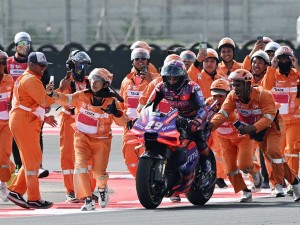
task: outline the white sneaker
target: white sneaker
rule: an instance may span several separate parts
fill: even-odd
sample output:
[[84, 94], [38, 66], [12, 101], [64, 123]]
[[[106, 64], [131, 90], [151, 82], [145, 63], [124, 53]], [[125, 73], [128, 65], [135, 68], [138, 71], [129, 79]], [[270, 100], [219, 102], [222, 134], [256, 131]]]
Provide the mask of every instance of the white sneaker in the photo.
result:
[[44, 178], [49, 176], [49, 171], [42, 168], [40, 168], [39, 171], [38, 178]]
[[292, 185], [293, 190], [294, 202], [296, 202], [300, 201], [300, 180], [299, 183], [295, 185]]
[[292, 185], [288, 185], [287, 190], [287, 194], [291, 196], [293, 196], [293, 186]]
[[6, 185], [6, 183], [1, 181], [0, 182], [0, 194], [3, 202], [7, 202], [8, 200], [8, 191]]
[[282, 185], [278, 184], [275, 184], [275, 186], [273, 190], [272, 189], [272, 193], [273, 193], [275, 197], [284, 197], [285, 195], [282, 188]]
[[240, 202], [245, 203], [251, 202], [252, 200], [252, 195], [251, 191], [242, 191], [242, 196], [241, 194]]
[[99, 196], [99, 207], [100, 205], [103, 209], [104, 208], [108, 205], [109, 201], [108, 189], [107, 184], [105, 188], [98, 188]]
[[95, 205], [94, 201], [90, 198], [86, 198], [85, 200], [85, 204], [81, 207], [81, 211], [91, 211], [95, 210]]

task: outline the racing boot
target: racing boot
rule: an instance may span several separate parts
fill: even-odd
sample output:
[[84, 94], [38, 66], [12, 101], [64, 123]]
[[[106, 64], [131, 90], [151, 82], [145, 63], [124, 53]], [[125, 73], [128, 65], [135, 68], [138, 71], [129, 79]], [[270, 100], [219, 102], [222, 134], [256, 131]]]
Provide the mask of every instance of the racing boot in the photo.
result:
[[176, 196], [172, 196], [171, 195], [170, 200], [175, 203], [180, 203], [181, 201], [181, 199], [179, 195], [174, 195]]
[[201, 187], [205, 187], [205, 186], [209, 185], [209, 175], [211, 171], [211, 162], [209, 156], [201, 156], [200, 158], [201, 174]]

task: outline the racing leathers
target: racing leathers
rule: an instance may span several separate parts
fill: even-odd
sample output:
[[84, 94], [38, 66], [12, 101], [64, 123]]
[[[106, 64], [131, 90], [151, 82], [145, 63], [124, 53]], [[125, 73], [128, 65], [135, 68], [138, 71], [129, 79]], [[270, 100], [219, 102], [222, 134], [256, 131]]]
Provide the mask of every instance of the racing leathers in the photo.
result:
[[200, 153], [208, 148], [206, 142], [207, 136], [204, 127], [203, 122], [207, 119], [208, 111], [205, 105], [203, 96], [200, 87], [196, 83], [192, 81], [186, 80], [181, 89], [176, 91], [169, 90], [163, 82], [161, 82], [156, 86], [149, 99], [147, 105], [154, 103], [154, 107], [163, 99], [167, 100], [170, 104], [170, 108], [178, 108], [179, 116], [181, 117], [190, 119], [189, 126], [190, 124], [190, 129], [193, 139], [197, 145], [198, 149]]

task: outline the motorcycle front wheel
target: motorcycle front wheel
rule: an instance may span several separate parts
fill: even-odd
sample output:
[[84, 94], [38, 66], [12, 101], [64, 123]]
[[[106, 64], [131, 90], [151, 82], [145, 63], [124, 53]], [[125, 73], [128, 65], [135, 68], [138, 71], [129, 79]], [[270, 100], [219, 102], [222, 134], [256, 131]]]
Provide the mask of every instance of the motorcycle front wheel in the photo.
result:
[[155, 167], [157, 163], [161, 163], [156, 159], [148, 158], [140, 158], [137, 170], [136, 179], [136, 187], [138, 198], [141, 204], [147, 209], [154, 209], [158, 207], [161, 203], [163, 198], [162, 189], [162, 184], [159, 183], [154, 180], [155, 174]]

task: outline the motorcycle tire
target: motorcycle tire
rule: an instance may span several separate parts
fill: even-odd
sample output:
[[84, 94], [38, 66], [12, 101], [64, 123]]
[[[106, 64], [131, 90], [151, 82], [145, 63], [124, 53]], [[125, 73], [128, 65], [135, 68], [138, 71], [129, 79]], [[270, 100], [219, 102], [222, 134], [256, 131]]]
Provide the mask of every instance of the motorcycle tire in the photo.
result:
[[[190, 190], [186, 195], [186, 196], [190, 203], [191, 203], [194, 205], [204, 205], [212, 196], [214, 192], [216, 179], [217, 170], [216, 169], [216, 161], [214, 155], [212, 151], [210, 151], [211, 169], [210, 180], [209, 178], [210, 182], [207, 187], [208, 188], [201, 188], [197, 187], [197, 180], [195, 180]], [[199, 173], [199, 171], [196, 172]]]
[[158, 184], [154, 182], [155, 164], [160, 162], [158, 162], [158, 160], [150, 158], [140, 158], [138, 165], [136, 177], [136, 189], [139, 201], [146, 209], [155, 209], [161, 204], [163, 197], [161, 190]]

